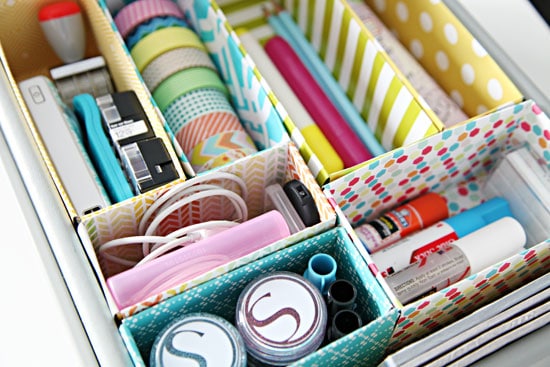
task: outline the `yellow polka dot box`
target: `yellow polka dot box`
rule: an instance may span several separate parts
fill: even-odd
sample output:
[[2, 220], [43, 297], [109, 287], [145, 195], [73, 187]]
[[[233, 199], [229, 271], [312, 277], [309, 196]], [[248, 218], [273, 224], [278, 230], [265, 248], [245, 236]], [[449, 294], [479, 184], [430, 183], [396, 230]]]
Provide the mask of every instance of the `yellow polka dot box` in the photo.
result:
[[[96, 328], [104, 327], [115, 341], [102, 350], [119, 351], [128, 366], [162, 366], [178, 359], [193, 365], [276, 366], [378, 366], [386, 358], [424, 340], [495, 303], [550, 276], [550, 120], [533, 99], [525, 97], [486, 50], [441, 0], [40, 0], [13, 0], [0, 3], [0, 92], [9, 91], [9, 108], [0, 108], [10, 119], [0, 123], [5, 132], [20, 131], [15, 145], [32, 148], [20, 158], [22, 176], [46, 174], [54, 199], [41, 219], [47, 225], [61, 207], [62, 230], [76, 242], [51, 245], [70, 288], [74, 279], [90, 278], [95, 291], [92, 313], [106, 322], [97, 327], [82, 319], [92, 344], [104, 345]], [[85, 182], [95, 188], [102, 203], [88, 208]], [[27, 172], [25, 159], [39, 162], [44, 172]], [[83, 57], [72, 55], [78, 47], [65, 40], [80, 37]], [[111, 356], [97, 352], [99, 364], [109, 365]], [[40, 110], [47, 100], [55, 109]], [[93, 97], [78, 88], [102, 93]], [[72, 32], [56, 27], [70, 23]], [[81, 289], [70, 291], [81, 298]], [[72, 139], [60, 139], [61, 131]]]

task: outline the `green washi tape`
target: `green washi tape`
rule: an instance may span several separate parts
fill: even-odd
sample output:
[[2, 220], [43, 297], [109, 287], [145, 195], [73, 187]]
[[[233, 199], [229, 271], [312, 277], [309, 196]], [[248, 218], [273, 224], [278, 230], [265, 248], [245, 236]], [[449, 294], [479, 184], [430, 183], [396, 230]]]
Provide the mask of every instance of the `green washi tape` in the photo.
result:
[[162, 112], [177, 98], [180, 96], [197, 89], [205, 89], [210, 88], [220, 90], [228, 98], [229, 92], [219, 76], [215, 71], [209, 68], [201, 67], [194, 67], [176, 72], [166, 79], [157, 87], [153, 93], [153, 97]]
[[142, 39], [134, 46], [130, 53], [139, 71], [142, 72], [149, 63], [156, 58], [166, 52], [177, 48], [186, 47], [192, 47], [200, 49], [206, 52], [206, 48], [196, 33], [192, 29], [177, 26], [164, 28], [153, 32]]

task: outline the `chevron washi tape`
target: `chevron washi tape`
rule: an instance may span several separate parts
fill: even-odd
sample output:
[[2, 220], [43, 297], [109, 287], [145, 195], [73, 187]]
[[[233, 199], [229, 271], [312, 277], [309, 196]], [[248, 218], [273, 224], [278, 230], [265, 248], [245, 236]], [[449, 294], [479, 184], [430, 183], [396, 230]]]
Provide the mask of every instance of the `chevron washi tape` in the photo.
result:
[[171, 27], [189, 27], [187, 23], [184, 19], [176, 18], [178, 17], [169, 16], [167, 17], [160, 17], [154, 18], [146, 22], [139, 25], [125, 40], [128, 49], [131, 50], [141, 39], [150, 34], [160, 29]]
[[235, 114], [235, 112], [225, 95], [216, 89], [197, 89], [179, 97], [167, 107], [163, 114], [171, 130], [176, 133], [186, 124], [200, 117], [211, 113], [220, 112], [225, 112]]
[[195, 168], [197, 172], [203, 172], [211, 169], [217, 167], [222, 166], [228, 163], [233, 162], [241, 158], [246, 157], [257, 152], [257, 150], [247, 149], [234, 149], [222, 154], [219, 156], [212, 159], [199, 168]]
[[189, 155], [191, 164], [197, 173], [217, 166], [222, 165], [251, 154], [255, 153], [257, 150], [251, 138], [243, 131], [227, 131], [215, 135], [199, 143], [192, 151]]
[[174, 26], [160, 29], [142, 38], [133, 48], [130, 53], [139, 71], [142, 72], [147, 65], [153, 60], [166, 52], [177, 48], [188, 47], [192, 47], [197, 48], [206, 52], [206, 48], [196, 33], [192, 30], [188, 28]]
[[171, 16], [184, 19], [183, 13], [175, 2], [168, 0], [138, 0], [127, 5], [121, 9], [115, 17], [114, 20], [119, 32], [124, 39], [139, 25], [155, 17], [167, 16]]
[[218, 71], [207, 53], [202, 50], [195, 48], [186, 47], [184, 48], [179, 48], [166, 52], [150, 62], [148, 66], [143, 70], [142, 75], [143, 79], [150, 91], [154, 91], [161, 83], [171, 75], [179, 71], [194, 67], [203, 67]]
[[153, 93], [153, 97], [163, 113], [170, 104], [178, 97], [197, 89], [215, 89], [220, 91], [228, 98], [229, 92], [217, 73], [211, 69], [202, 67], [189, 68], [191, 69], [182, 70], [172, 75], [165, 80], [157, 87]]
[[176, 139], [186, 154], [190, 153], [199, 143], [221, 132], [234, 131], [242, 131], [246, 133], [240, 122], [240, 121], [236, 114], [232, 112], [214, 112], [197, 118], [185, 125], [178, 131], [176, 133]]

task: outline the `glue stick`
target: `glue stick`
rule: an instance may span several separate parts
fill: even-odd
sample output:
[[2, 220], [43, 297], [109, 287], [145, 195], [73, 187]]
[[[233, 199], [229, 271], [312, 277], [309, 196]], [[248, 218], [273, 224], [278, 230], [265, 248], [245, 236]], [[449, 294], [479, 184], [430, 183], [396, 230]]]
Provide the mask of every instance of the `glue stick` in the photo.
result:
[[369, 253], [373, 253], [396, 242], [402, 238], [416, 231], [432, 225], [441, 220], [446, 219], [449, 215], [446, 200], [440, 195], [436, 193], [428, 193], [414, 199], [408, 203], [388, 212], [375, 220], [357, 227], [355, 230], [358, 236]]
[[520, 223], [512, 217], [504, 217], [458, 240], [421, 260], [416, 262], [401, 270], [385, 278], [399, 300], [405, 304], [442, 289], [484, 269], [519, 252], [526, 243], [526, 234]]
[[508, 202], [504, 199], [499, 197], [495, 197], [475, 207], [460, 213], [447, 219], [440, 221], [424, 229], [404, 238], [389, 246], [371, 255], [372, 259], [381, 273], [383, 277], [403, 269], [414, 262], [420, 261], [431, 254], [436, 252], [453, 242], [505, 216], [513, 217]]

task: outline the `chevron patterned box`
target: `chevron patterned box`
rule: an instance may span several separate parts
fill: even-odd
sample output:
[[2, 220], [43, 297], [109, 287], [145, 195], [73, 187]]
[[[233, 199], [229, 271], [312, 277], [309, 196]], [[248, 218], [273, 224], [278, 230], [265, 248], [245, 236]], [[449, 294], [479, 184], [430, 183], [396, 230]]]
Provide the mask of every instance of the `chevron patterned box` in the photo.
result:
[[194, 312], [207, 312], [224, 318], [234, 324], [236, 304], [240, 293], [247, 284], [260, 275], [276, 271], [288, 271], [301, 274], [305, 271], [309, 258], [317, 253], [325, 253], [331, 255], [338, 264], [337, 277], [351, 281], [357, 288], [357, 306], [356, 310], [363, 320], [363, 327], [321, 348], [315, 352], [295, 362], [291, 366], [324, 366], [328, 365], [349, 366], [375, 366], [381, 361], [397, 318], [397, 312], [371, 273], [344, 229], [338, 227], [236, 269], [215, 279], [202, 284], [159, 304], [123, 320], [120, 329], [136, 366], [148, 366], [151, 347], [156, 336], [165, 325], [175, 318], [184, 314]]
[[[50, 69], [63, 64], [48, 44], [38, 22], [38, 14], [41, 7], [53, 1], [43, 1], [23, 0], [8, 3], [0, 8], [0, 63], [7, 72], [12, 87], [19, 101], [19, 106], [23, 112], [27, 121], [32, 135], [66, 206], [71, 220], [79, 216], [78, 212], [69, 198], [34, 122], [18, 87], [18, 83], [26, 79], [39, 75], [50, 77]], [[125, 52], [118, 36], [105, 16], [104, 12], [97, 2], [92, 0], [84, 0], [79, 2], [83, 14], [86, 37], [85, 58], [91, 58], [102, 54], [109, 71], [115, 89], [122, 91], [131, 90], [135, 92], [151, 123], [155, 135], [163, 140], [180, 178], [186, 177], [186, 173], [182, 167], [182, 161], [172, 145], [163, 123], [156, 111], [148, 91], [144, 88], [141, 80], [136, 73], [132, 61]]]
[[[524, 250], [441, 290], [404, 305], [399, 302], [377, 268], [373, 259], [362, 244], [354, 229], [359, 225], [372, 220], [403, 202], [427, 192], [437, 192], [444, 196], [451, 216], [482, 203], [490, 197], [484, 192], [484, 184], [495, 164], [504, 153], [518, 147], [525, 146], [546, 166], [550, 166], [550, 120], [533, 101], [529, 100], [520, 104], [513, 105], [445, 131], [418, 142], [388, 153], [358, 170], [326, 185], [324, 189], [325, 193], [334, 206], [343, 226], [348, 228], [355, 243], [379, 281], [401, 312], [389, 345], [389, 350], [395, 350], [473, 311], [550, 270], [550, 239], [539, 243], [527, 243]], [[495, 242], [494, 248], [497, 252], [499, 247]]]
[[[79, 233], [87, 253], [104, 288], [112, 311], [120, 319], [127, 317], [197, 285], [268, 254], [333, 227], [336, 223], [336, 215], [292, 141], [260, 152], [256, 154], [184, 182], [188, 186], [200, 179], [201, 189], [207, 188], [206, 184], [217, 184], [222, 188], [230, 190], [243, 197], [247, 208], [247, 218], [252, 219], [270, 209], [266, 196], [266, 187], [277, 183], [282, 185], [290, 180], [297, 179], [303, 182], [311, 193], [319, 213], [320, 222], [295, 233], [250, 254], [237, 259], [184, 283], [143, 300], [133, 305], [120, 309], [111, 298], [105, 280], [131, 267], [145, 256], [141, 244], [144, 240], [132, 240], [132, 236], [142, 235], [148, 231], [144, 228], [163, 213], [170, 213], [160, 223], [155, 233], [162, 236], [189, 225], [216, 220], [229, 220], [242, 221], [242, 214], [236, 210], [227, 196], [213, 194], [204, 198], [199, 198], [178, 209], [162, 212], [154, 209], [164, 193], [181, 183], [174, 183], [163, 190], [141, 195], [128, 201], [117, 204], [108, 210], [101, 211], [83, 219], [78, 228]], [[103, 251], [106, 243], [112, 240], [130, 238], [131, 245], [114, 247]], [[229, 175], [234, 175], [244, 180], [244, 188], [233, 180], [223, 178]], [[122, 262], [112, 257], [124, 258]], [[150, 217], [144, 213], [154, 213]]]

